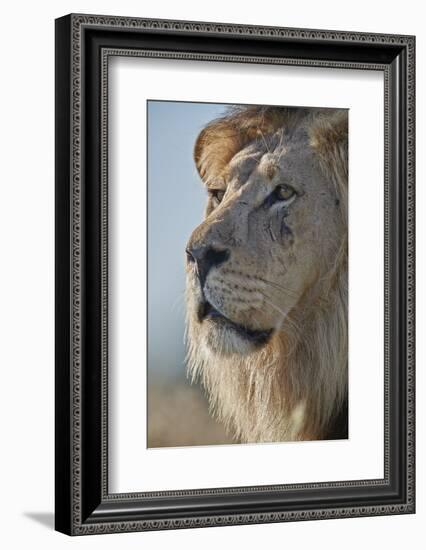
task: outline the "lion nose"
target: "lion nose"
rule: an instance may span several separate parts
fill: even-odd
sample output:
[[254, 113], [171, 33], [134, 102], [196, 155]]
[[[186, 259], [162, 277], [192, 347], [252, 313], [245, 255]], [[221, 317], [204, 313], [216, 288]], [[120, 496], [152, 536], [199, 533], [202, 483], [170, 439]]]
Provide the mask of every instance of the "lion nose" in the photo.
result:
[[197, 273], [202, 287], [204, 286], [208, 273], [212, 267], [216, 267], [228, 260], [230, 253], [228, 249], [221, 250], [211, 247], [202, 246], [200, 247], [190, 247], [186, 249], [187, 259], [188, 263], [195, 263], [196, 265]]

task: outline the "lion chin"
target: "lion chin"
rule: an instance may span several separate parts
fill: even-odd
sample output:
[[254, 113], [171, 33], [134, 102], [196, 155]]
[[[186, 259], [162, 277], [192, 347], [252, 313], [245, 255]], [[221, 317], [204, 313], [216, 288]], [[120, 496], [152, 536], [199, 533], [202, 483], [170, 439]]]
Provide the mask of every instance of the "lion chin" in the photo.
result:
[[199, 308], [198, 322], [202, 324], [204, 340], [205, 344], [210, 351], [218, 356], [230, 356], [236, 354], [240, 356], [247, 355], [256, 351], [265, 346], [272, 336], [274, 329], [267, 329], [257, 330], [238, 323], [221, 314], [210, 302], [204, 301]]

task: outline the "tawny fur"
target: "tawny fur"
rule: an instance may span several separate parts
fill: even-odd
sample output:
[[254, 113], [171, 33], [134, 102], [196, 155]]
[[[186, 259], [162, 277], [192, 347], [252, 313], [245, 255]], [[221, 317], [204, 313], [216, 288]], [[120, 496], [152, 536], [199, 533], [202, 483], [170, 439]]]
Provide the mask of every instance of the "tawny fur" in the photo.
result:
[[[189, 281], [187, 289], [187, 317], [188, 373], [193, 380], [200, 380], [208, 395], [212, 412], [225, 425], [239, 442], [264, 442], [332, 438], [332, 425], [347, 398], [347, 355], [348, 349], [347, 326], [347, 191], [348, 165], [347, 142], [347, 112], [343, 110], [268, 108], [250, 107], [234, 109], [226, 116], [209, 124], [201, 133], [196, 144], [194, 156], [200, 175], [207, 186], [226, 176], [230, 161], [245, 147], [250, 146], [255, 153], [264, 149], [269, 153], [269, 144], [279, 139], [276, 149], [279, 158], [283, 135], [290, 136], [300, 128], [306, 131], [322, 172], [335, 191], [339, 208], [338, 235], [334, 240], [332, 257], [327, 259], [315, 280], [310, 281], [269, 341], [262, 348], [249, 351], [241, 349], [241, 353], [217, 354], [207, 344], [204, 331], [194, 316], [194, 283]], [[216, 342], [217, 348], [226, 347], [226, 341]], [[209, 226], [209, 211], [203, 229]], [[211, 223], [218, 223], [222, 219], [213, 217]], [[259, 262], [266, 261], [259, 256]]]

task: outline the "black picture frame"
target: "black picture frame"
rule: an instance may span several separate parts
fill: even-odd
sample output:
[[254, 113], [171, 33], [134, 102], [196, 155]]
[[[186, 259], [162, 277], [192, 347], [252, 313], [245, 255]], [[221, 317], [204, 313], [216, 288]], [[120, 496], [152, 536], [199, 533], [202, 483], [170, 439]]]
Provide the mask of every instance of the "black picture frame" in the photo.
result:
[[[415, 36], [284, 28], [72, 14], [56, 20], [56, 380], [56, 426], [55, 430], [56, 474], [56, 530], [74, 535], [333, 518], [415, 513], [414, 394], [414, 242]], [[290, 64], [347, 69], [372, 69], [384, 72], [385, 162], [385, 282], [384, 479], [355, 481], [145, 493], [109, 494], [107, 462], [107, 405], [108, 399], [107, 358], [107, 166], [105, 149], [108, 108], [106, 89], [108, 57], [112, 55], [132, 55], [136, 52], [146, 57], [234, 62]]]

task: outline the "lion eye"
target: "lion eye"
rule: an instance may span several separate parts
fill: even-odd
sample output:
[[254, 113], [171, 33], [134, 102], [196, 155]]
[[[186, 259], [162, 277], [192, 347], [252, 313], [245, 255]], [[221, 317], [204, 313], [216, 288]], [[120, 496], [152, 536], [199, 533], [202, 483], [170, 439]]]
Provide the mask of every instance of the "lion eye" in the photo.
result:
[[223, 199], [225, 192], [224, 190], [220, 189], [210, 189], [209, 192], [210, 195], [213, 199], [216, 204], [220, 204]]
[[293, 198], [296, 194], [296, 192], [294, 188], [289, 185], [285, 184], [276, 187], [274, 191], [275, 199], [278, 201], [288, 201]]

